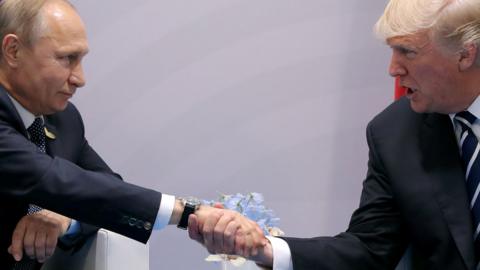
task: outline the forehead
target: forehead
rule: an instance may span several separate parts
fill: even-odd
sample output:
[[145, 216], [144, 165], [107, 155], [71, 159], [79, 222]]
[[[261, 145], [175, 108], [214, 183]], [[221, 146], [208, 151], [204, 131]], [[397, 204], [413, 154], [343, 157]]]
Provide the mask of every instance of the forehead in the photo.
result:
[[87, 53], [88, 51], [88, 43], [84, 25], [81, 19], [74, 9], [64, 2], [53, 2], [53, 3], [45, 6], [42, 15], [45, 30], [41, 35], [41, 40], [47, 40], [58, 46], [56, 47]]

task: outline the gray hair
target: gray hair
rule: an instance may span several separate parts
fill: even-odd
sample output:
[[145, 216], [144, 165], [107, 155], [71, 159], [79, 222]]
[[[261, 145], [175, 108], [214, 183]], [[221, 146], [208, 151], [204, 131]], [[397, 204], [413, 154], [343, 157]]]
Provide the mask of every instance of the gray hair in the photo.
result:
[[[15, 34], [21, 38], [27, 45], [32, 45], [47, 30], [47, 25], [42, 14], [42, 7], [48, 2], [53, 0], [0, 0], [0, 40], [3, 40], [6, 35], [11, 34]], [[73, 7], [67, 0], [58, 0], [68, 3]]]

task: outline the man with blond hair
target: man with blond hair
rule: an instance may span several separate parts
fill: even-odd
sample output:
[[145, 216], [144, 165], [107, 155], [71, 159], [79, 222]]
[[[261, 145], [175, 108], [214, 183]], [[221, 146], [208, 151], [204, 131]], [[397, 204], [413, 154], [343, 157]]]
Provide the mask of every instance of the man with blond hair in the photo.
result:
[[[480, 0], [391, 0], [375, 27], [376, 34], [392, 48], [392, 56], [389, 70], [390, 76], [399, 77], [401, 85], [408, 89], [406, 96], [388, 107], [370, 122], [367, 129], [367, 139], [369, 147], [368, 171], [364, 182], [359, 208], [353, 213], [348, 229], [336, 236], [305, 239], [292, 238], [272, 239], [259, 256], [251, 258], [276, 270], [285, 269], [377, 270], [394, 269], [409, 245], [411, 269], [473, 270], [479, 269], [480, 249], [480, 163], [478, 138], [480, 134], [480, 51]], [[221, 251], [221, 244], [209, 243], [209, 249]]]
[[[58, 241], [70, 246], [81, 244], [84, 238], [95, 231], [97, 227], [103, 227], [144, 243], [149, 239], [153, 229], [161, 229], [170, 223], [187, 229], [189, 216], [196, 216], [207, 230], [214, 229], [216, 224], [212, 222], [222, 217], [227, 221], [220, 224], [228, 234], [239, 236], [229, 244], [238, 253], [248, 255], [255, 254], [257, 248], [263, 246], [266, 241], [260, 228], [255, 223], [232, 211], [200, 205], [194, 200], [181, 199], [155, 191], [123, 182], [119, 176], [112, 171], [88, 143], [84, 135], [84, 127], [80, 114], [69, 100], [79, 88], [86, 84], [81, 63], [89, 48], [83, 23], [71, 4], [63, 0], [1, 0], [0, 5], [0, 36], [1, 44], [0, 69], [0, 269], [37, 269], [53, 253]], [[210, 236], [204, 235], [207, 242]]]

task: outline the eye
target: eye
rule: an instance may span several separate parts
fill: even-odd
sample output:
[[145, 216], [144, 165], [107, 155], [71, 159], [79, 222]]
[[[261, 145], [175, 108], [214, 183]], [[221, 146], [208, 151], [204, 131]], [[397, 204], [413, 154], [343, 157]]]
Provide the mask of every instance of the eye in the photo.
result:
[[78, 54], [69, 54], [67, 55], [59, 56], [58, 59], [66, 64], [70, 64], [75, 63], [78, 59], [79, 58]]
[[400, 53], [405, 56], [409, 59], [414, 59], [417, 54], [417, 52], [411, 49], [409, 49], [404, 47], [400, 47], [398, 48], [397, 48]]

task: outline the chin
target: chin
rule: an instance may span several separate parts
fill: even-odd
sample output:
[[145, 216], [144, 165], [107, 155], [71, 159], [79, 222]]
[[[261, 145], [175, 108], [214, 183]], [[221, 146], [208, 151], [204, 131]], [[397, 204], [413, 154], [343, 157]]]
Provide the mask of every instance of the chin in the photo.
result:
[[410, 103], [410, 105], [413, 111], [417, 113], [428, 113], [429, 111], [426, 105], [421, 103], [415, 102], [411, 100]]
[[56, 104], [50, 108], [50, 110], [49, 114], [52, 114], [60, 112], [65, 110], [68, 104], [68, 102], [67, 102], [60, 104]]

